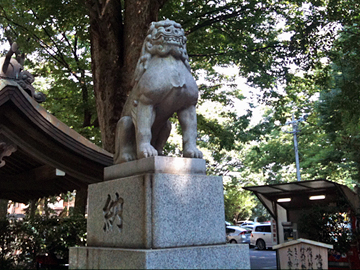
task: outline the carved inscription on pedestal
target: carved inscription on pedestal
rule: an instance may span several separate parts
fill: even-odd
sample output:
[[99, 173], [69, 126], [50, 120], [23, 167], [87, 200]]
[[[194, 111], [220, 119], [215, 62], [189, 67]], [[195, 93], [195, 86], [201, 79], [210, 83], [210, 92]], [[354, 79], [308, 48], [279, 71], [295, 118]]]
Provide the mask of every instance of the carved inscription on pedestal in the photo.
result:
[[103, 209], [104, 220], [104, 224], [103, 228], [104, 232], [112, 231], [112, 230], [114, 226], [118, 228], [119, 232], [121, 232], [123, 223], [122, 222], [123, 204], [124, 202], [123, 197], [122, 199], [116, 191], [115, 195], [115, 199], [114, 200], [112, 199], [110, 194], [109, 193], [105, 204], [105, 205]]

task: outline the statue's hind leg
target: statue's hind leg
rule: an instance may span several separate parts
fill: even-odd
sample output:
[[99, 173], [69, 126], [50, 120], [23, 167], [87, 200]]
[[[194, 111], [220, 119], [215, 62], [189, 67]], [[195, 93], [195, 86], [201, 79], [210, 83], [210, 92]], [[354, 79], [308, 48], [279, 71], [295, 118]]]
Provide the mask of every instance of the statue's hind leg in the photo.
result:
[[163, 125], [155, 127], [153, 130], [153, 133], [152, 144], [157, 151], [158, 151], [158, 155], [163, 155], [163, 149], [170, 134], [171, 130], [171, 123], [168, 119], [167, 121], [165, 121]]
[[136, 158], [136, 151], [135, 132], [135, 128], [132, 120], [130, 116], [124, 116], [118, 121], [116, 129], [115, 146], [114, 163], [117, 164], [137, 159]]
[[203, 156], [202, 152], [196, 147], [197, 127], [197, 119], [195, 107], [196, 106], [192, 105], [178, 112], [178, 116], [180, 124], [182, 129], [183, 135], [183, 155], [184, 157], [193, 158], [202, 158]]

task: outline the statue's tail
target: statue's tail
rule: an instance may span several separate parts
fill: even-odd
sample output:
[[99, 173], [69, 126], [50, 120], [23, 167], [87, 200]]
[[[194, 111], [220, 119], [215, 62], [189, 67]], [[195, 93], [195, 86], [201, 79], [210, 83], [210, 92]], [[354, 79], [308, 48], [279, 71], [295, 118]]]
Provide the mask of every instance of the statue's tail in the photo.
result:
[[15, 53], [11, 48], [7, 53], [5, 57], [5, 60], [2, 67], [2, 71], [5, 75], [7, 71], [9, 66], [12, 55]]
[[19, 55], [18, 46], [16, 42], [14, 42], [11, 47], [9, 51], [7, 53], [5, 57], [5, 60], [3, 64], [2, 69], [3, 74], [6, 74], [8, 70], [9, 65], [11, 65], [10, 61], [13, 54], [16, 54], [18, 63], [23, 67], [25, 56], [24, 52], [21, 56]]

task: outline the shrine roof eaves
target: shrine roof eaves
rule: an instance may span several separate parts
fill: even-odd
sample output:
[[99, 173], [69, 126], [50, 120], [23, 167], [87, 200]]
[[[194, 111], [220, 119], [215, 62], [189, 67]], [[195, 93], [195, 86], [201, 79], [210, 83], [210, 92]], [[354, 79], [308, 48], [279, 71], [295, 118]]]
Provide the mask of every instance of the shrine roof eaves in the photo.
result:
[[[7, 80], [0, 80], [0, 198], [21, 202], [27, 202], [28, 200], [53, 195], [72, 190], [85, 187], [89, 184], [103, 181], [103, 168], [113, 164], [113, 158], [112, 154], [97, 146], [67, 126], [49, 113], [27, 94], [15, 81]], [[56, 175], [56, 169], [61, 170], [65, 175]]]

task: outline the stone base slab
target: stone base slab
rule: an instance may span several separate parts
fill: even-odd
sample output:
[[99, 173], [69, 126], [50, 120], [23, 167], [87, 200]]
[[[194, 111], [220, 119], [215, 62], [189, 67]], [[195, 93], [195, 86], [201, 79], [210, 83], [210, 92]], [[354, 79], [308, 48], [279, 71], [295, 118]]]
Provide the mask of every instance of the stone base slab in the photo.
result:
[[138, 160], [123, 163], [107, 167], [104, 170], [104, 181], [111, 180], [131, 176], [142, 174], [151, 173], [157, 173], [182, 174], [199, 174], [206, 175], [206, 165], [205, 160], [201, 159], [187, 158], [175, 157], [155, 156], [153, 157], [145, 158]]
[[70, 254], [69, 269], [250, 269], [249, 245], [245, 244], [228, 244], [226, 245], [219, 245], [175, 248], [163, 249], [129, 249], [115, 248], [93, 247], [76, 247], [70, 248]]
[[185, 174], [180, 175], [160, 173], [139, 175], [112, 180], [89, 185], [88, 193], [89, 197], [87, 232], [88, 246], [100, 247], [133, 248], [137, 249], [150, 248], [162, 248], [225, 244], [225, 221], [222, 177], [213, 176]]

